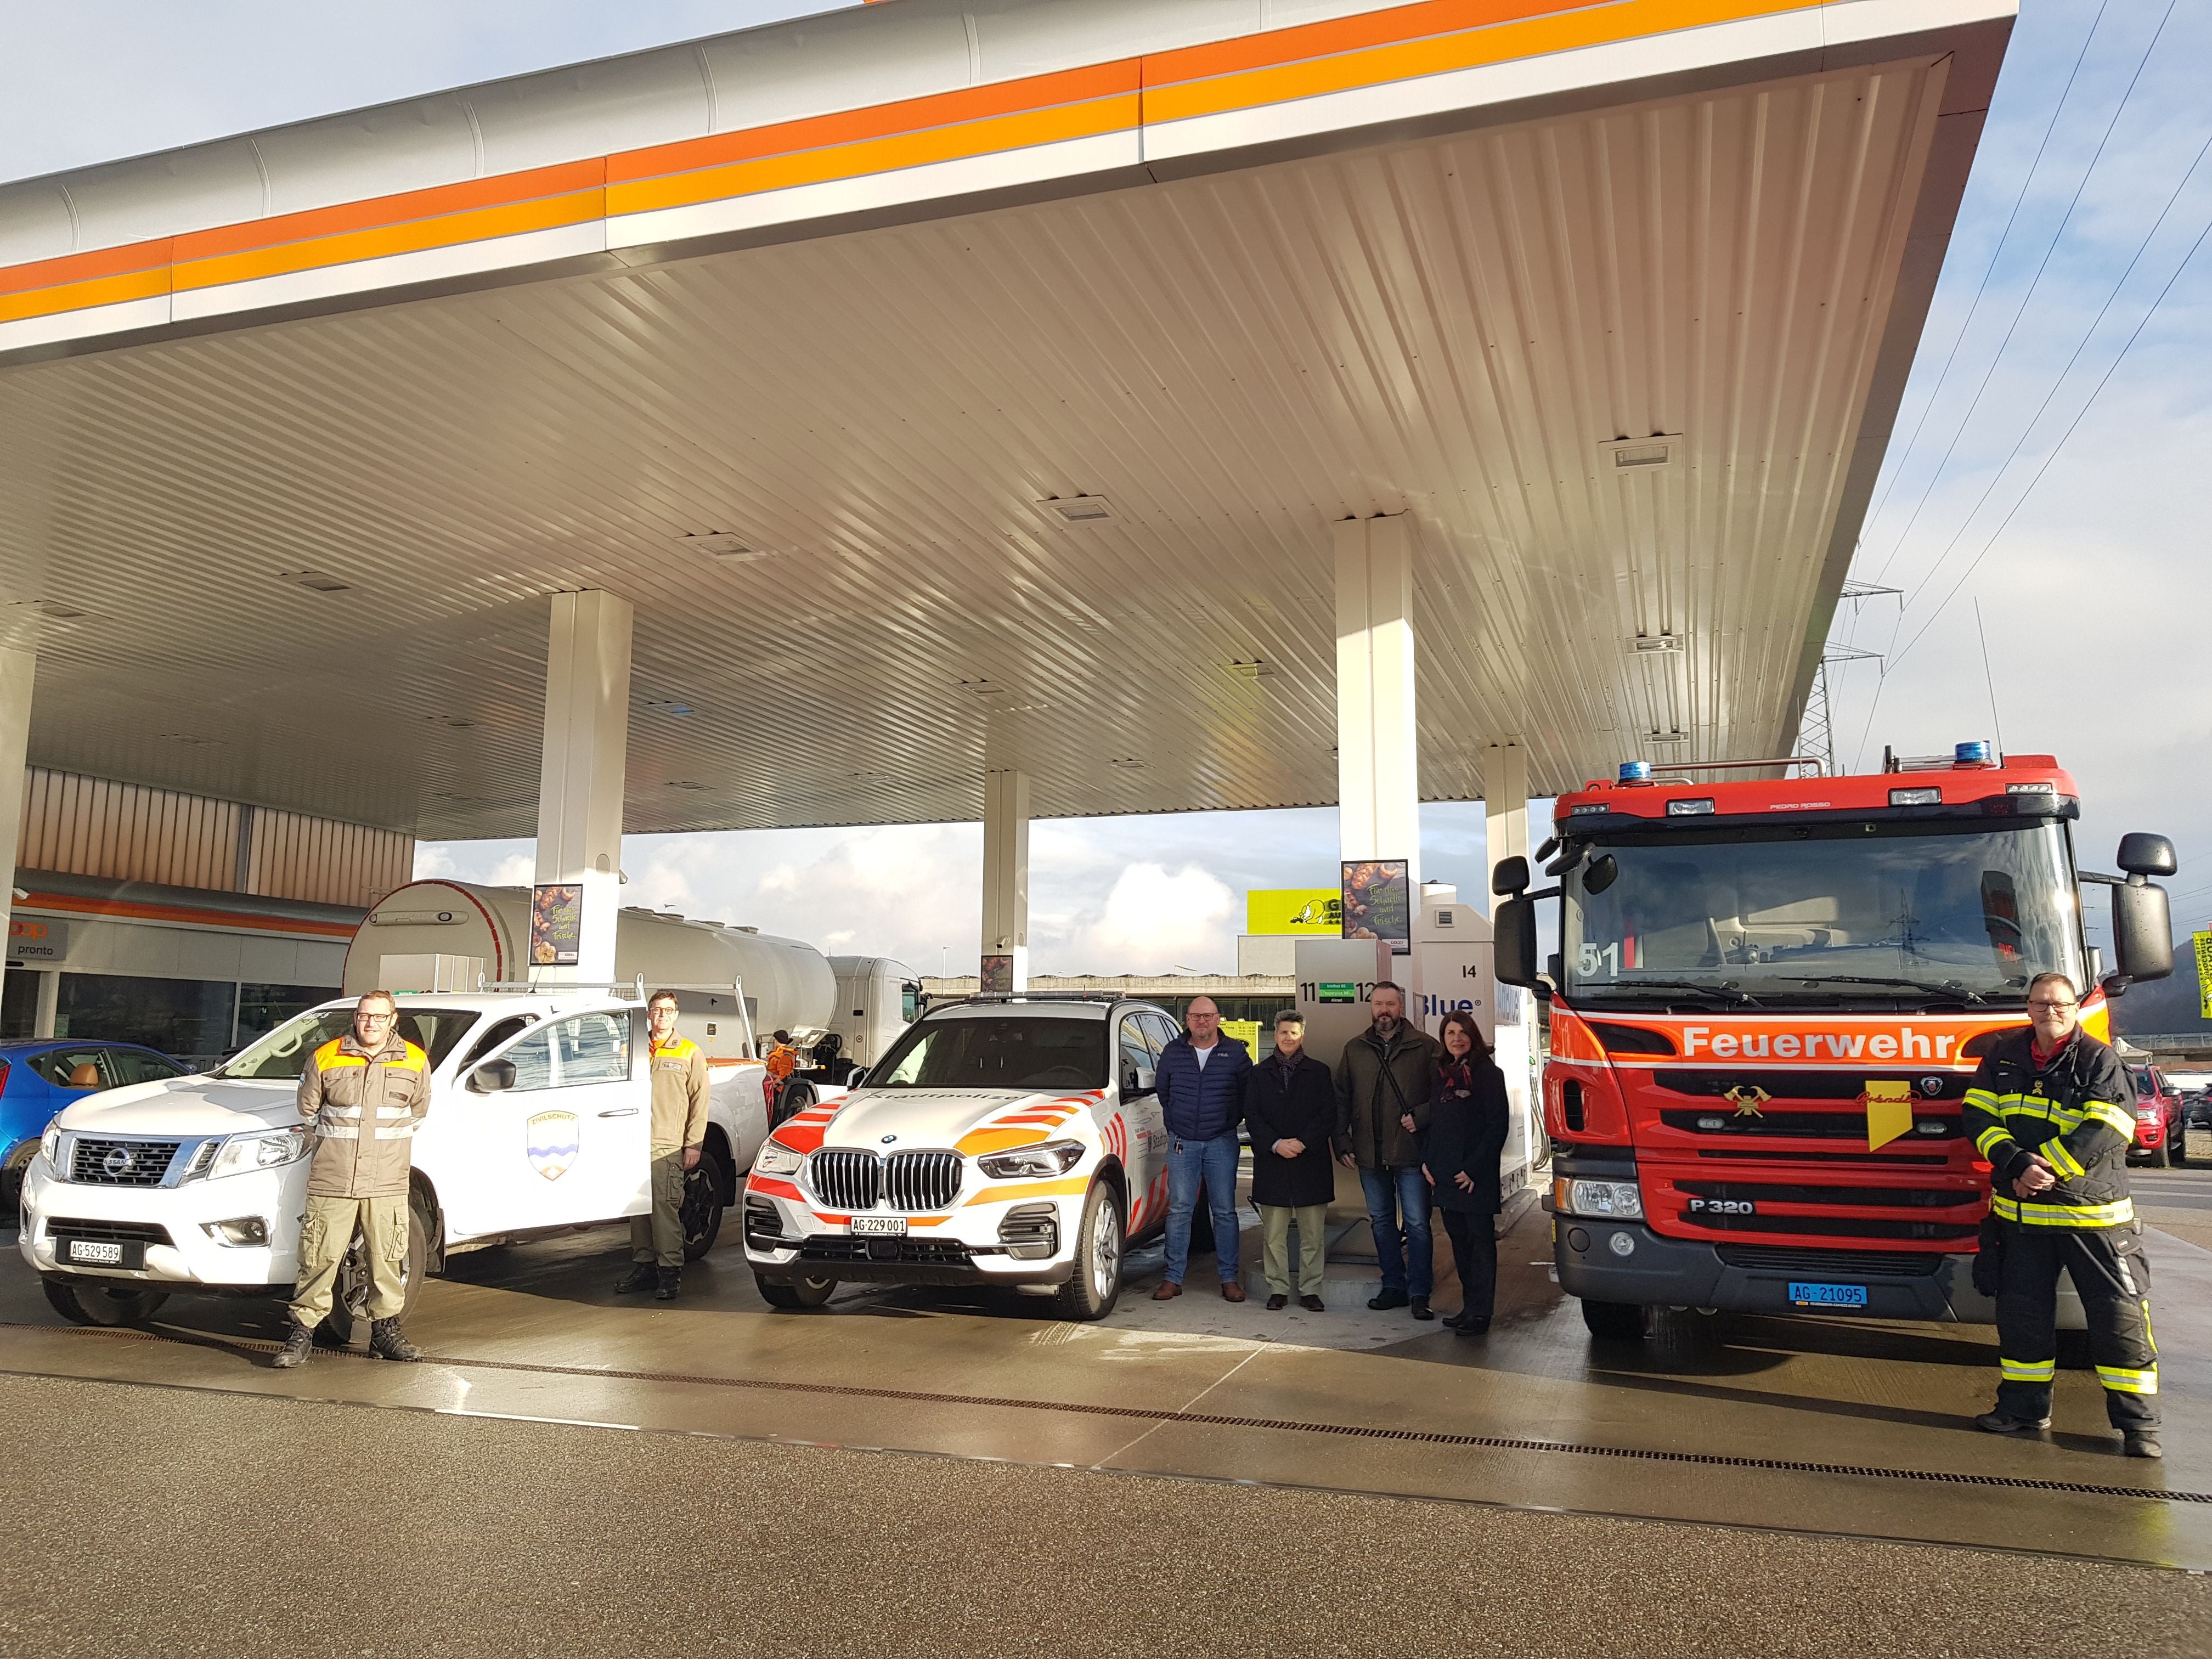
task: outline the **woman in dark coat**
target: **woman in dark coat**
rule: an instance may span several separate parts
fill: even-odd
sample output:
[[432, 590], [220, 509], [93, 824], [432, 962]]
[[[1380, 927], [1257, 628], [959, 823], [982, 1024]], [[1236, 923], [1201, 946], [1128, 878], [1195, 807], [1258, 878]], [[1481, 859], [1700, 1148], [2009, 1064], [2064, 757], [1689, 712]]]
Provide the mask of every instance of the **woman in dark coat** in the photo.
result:
[[1462, 1311], [1442, 1322], [1465, 1334], [1481, 1334], [1490, 1328], [1495, 1295], [1497, 1250], [1493, 1218], [1500, 1212], [1499, 1165], [1510, 1115], [1504, 1078], [1470, 1013], [1455, 1012], [1444, 1017], [1440, 1033], [1445, 1052], [1431, 1103], [1424, 1167], [1452, 1249], [1463, 1294]]
[[1279, 1311], [1289, 1299], [1288, 1233], [1295, 1219], [1298, 1237], [1300, 1306], [1312, 1312], [1324, 1311], [1326, 1211], [1334, 1195], [1335, 1178], [1330, 1142], [1337, 1110], [1334, 1077], [1327, 1066], [1303, 1052], [1304, 1021], [1288, 1010], [1276, 1018], [1274, 1052], [1255, 1065], [1246, 1081], [1245, 1112], [1253, 1156], [1252, 1199], [1263, 1221], [1263, 1268], [1270, 1292], [1267, 1307]]

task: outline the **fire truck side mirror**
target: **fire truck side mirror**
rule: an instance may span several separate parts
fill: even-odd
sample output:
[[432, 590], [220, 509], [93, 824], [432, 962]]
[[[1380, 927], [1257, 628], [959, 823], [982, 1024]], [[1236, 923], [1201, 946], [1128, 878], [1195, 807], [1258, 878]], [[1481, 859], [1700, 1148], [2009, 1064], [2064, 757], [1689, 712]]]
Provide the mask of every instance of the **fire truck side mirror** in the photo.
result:
[[1527, 858], [1516, 855], [1499, 860], [1494, 866], [1492, 879], [1492, 895], [1501, 896], [1519, 895], [1528, 887], [1531, 878], [1529, 863]]
[[2179, 866], [2172, 842], [2165, 836], [2144, 832], [2132, 832], [2123, 836], [2117, 860], [2121, 869], [2134, 877], [2170, 877], [2175, 874]]
[[2117, 973], [2132, 981], [2165, 978], [2174, 971], [2169, 900], [2166, 890], [2134, 875], [2127, 884], [2112, 887], [2112, 932]]
[[1495, 976], [1502, 983], [1531, 989], [1547, 996], [1551, 988], [1539, 976], [1535, 902], [1522, 896], [1503, 897], [1496, 907], [1492, 922]]

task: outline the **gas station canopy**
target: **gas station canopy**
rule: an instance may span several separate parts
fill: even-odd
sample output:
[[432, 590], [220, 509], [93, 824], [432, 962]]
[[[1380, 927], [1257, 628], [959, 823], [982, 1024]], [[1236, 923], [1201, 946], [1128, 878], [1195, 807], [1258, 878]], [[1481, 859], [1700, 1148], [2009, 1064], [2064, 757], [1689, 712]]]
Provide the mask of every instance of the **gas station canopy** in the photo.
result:
[[446, 837], [530, 835], [537, 820], [549, 593], [605, 589], [636, 606], [624, 825], [633, 832], [974, 818], [989, 768], [1025, 772], [1036, 817], [1328, 803], [1338, 793], [1332, 521], [1403, 514], [1413, 544], [1421, 795], [1480, 797], [1485, 744], [1516, 738], [1540, 794], [1621, 760], [1766, 757], [1790, 742], [1923, 319], [2010, 25], [2010, 0], [1443, 1], [1399, 7], [1252, 0], [897, 1], [0, 188], [0, 642], [36, 648], [33, 763]]

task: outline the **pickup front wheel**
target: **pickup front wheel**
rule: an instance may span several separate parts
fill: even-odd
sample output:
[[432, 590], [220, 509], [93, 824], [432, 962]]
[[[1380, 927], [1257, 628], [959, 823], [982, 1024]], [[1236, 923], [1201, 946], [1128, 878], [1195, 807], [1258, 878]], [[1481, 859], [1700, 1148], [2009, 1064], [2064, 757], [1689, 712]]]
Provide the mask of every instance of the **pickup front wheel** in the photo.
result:
[[45, 1278], [41, 1282], [47, 1300], [55, 1311], [75, 1324], [98, 1327], [116, 1327], [143, 1323], [168, 1299], [166, 1292], [137, 1289], [130, 1281], [120, 1281], [115, 1288]]
[[1591, 1334], [1602, 1339], [1641, 1341], [1645, 1334], [1645, 1310], [1642, 1305], [1584, 1299], [1580, 1303], [1585, 1324]]

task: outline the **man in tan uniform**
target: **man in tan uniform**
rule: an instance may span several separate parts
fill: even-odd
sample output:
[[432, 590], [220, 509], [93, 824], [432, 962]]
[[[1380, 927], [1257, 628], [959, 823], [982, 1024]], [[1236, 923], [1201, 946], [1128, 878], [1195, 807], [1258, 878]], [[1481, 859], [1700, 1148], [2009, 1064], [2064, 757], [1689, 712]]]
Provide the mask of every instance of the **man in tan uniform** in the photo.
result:
[[291, 1310], [294, 1324], [274, 1364], [285, 1368], [305, 1364], [312, 1352], [313, 1333], [331, 1309], [337, 1276], [356, 1231], [364, 1237], [370, 1280], [367, 1311], [372, 1322], [370, 1353], [396, 1362], [418, 1360], [422, 1354], [401, 1332], [410, 1229], [409, 1188], [412, 1137], [429, 1103], [430, 1065], [423, 1050], [398, 1035], [396, 1003], [388, 991], [364, 994], [356, 1006], [351, 1033], [316, 1048], [302, 1073], [296, 1098], [305, 1132], [316, 1136], [301, 1235], [299, 1270]]
[[657, 991], [648, 1002], [651, 1095], [651, 1212], [631, 1218], [632, 1268], [614, 1287], [618, 1294], [653, 1289], [656, 1299], [672, 1300], [678, 1293], [685, 1239], [681, 1212], [687, 1176], [700, 1162], [708, 1111], [708, 1073], [704, 1055], [696, 1044], [677, 1033], [678, 1000], [672, 991]]

